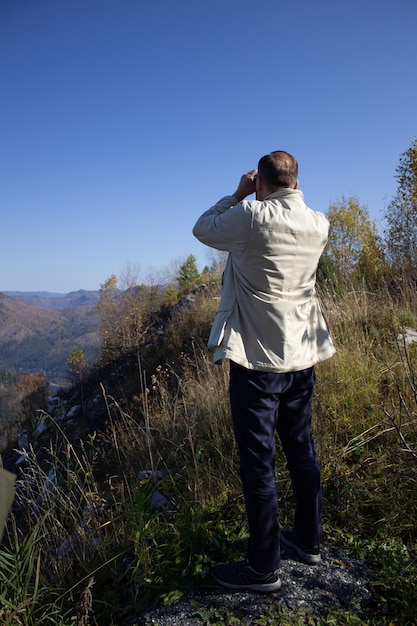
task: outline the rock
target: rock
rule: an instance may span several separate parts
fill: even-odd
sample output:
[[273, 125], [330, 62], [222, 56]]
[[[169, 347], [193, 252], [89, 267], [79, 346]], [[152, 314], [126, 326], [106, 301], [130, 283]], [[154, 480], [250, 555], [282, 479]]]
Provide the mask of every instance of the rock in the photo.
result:
[[80, 408], [81, 408], [80, 405], [75, 405], [68, 410], [66, 418], [71, 419], [75, 417], [79, 414]]
[[[277, 615], [279, 610], [293, 611], [306, 610], [324, 617], [330, 611], [336, 611], [348, 607], [351, 612], [360, 615], [372, 602], [367, 568], [361, 563], [335, 548], [323, 546], [321, 551], [322, 555], [322, 562], [314, 566], [305, 565], [295, 560], [289, 552], [282, 551], [281, 575], [282, 585], [280, 590], [271, 594], [261, 594], [244, 591], [235, 591], [215, 586], [214, 580], [212, 588], [189, 591], [182, 599], [169, 606], [157, 606], [138, 617], [134, 623], [143, 626], [201, 626], [207, 623], [205, 616], [222, 612], [222, 624], [229, 617], [232, 623], [249, 626], [255, 623], [263, 623], [267, 624], [280, 623], [273, 618], [274, 604]], [[233, 615], [238, 616], [239, 621], [232, 621]], [[296, 617], [294, 623], [300, 623]], [[264, 621], [259, 621], [264, 615]]]
[[29, 431], [25, 431], [17, 435], [19, 450], [24, 451], [28, 451], [29, 449], [30, 444]]
[[417, 343], [417, 330], [415, 330], [409, 327], [404, 327], [403, 332], [404, 333], [399, 334], [397, 338], [397, 341], [403, 344], [408, 345], [412, 344], [413, 343]]
[[39, 424], [36, 428], [33, 433], [33, 438], [36, 439], [37, 439], [47, 430], [48, 426], [45, 419], [43, 421], [39, 423]]

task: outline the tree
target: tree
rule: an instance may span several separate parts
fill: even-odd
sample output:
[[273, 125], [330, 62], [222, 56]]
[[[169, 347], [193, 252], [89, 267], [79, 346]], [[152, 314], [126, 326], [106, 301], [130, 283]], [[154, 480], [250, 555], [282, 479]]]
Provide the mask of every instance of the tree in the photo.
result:
[[111, 357], [114, 351], [115, 341], [115, 333], [117, 332], [119, 319], [119, 313], [117, 299], [118, 292], [117, 283], [117, 277], [113, 274], [100, 286], [99, 299], [97, 306], [97, 311], [100, 317], [100, 334], [103, 342], [102, 357]]
[[73, 381], [82, 383], [84, 373], [87, 369], [87, 359], [83, 350], [81, 349], [76, 349], [68, 356], [67, 363], [70, 376]]
[[343, 281], [339, 271], [329, 254], [325, 253], [320, 258], [317, 270], [317, 282], [320, 287], [331, 287], [335, 293], [339, 293], [343, 291]]
[[164, 292], [163, 299], [163, 304], [167, 306], [167, 307], [171, 307], [175, 305], [178, 300], [178, 292], [170, 282]]
[[410, 146], [400, 157], [399, 165], [396, 170], [397, 174], [398, 186], [394, 199], [389, 203], [384, 215], [387, 225], [385, 232], [385, 241], [388, 259], [394, 269], [400, 272], [405, 278], [416, 278], [417, 274], [417, 139], [414, 139]]
[[136, 349], [145, 336], [161, 304], [162, 299], [161, 288], [157, 285], [135, 285], [135, 278], [132, 273], [124, 283], [130, 286], [123, 290], [118, 289], [118, 279], [114, 274], [101, 285], [99, 301], [97, 307], [100, 318], [100, 332], [103, 343], [101, 357], [104, 362], [112, 360], [116, 356]]
[[88, 366], [86, 355], [82, 349], [76, 349], [68, 356], [67, 363], [68, 369], [72, 382], [79, 385], [81, 396], [81, 403], [83, 414], [84, 412], [84, 384], [83, 386], [84, 375], [87, 370], [87, 364]]
[[342, 201], [330, 205], [328, 213], [330, 224], [329, 240], [327, 249], [327, 253], [342, 277], [355, 280], [364, 279], [370, 284], [375, 283], [381, 268], [382, 254], [381, 242], [377, 230], [376, 222], [370, 219], [367, 208], [360, 205], [358, 198], [354, 197], [346, 198], [342, 195]]
[[190, 254], [185, 261], [180, 267], [179, 272], [177, 279], [179, 287], [183, 290], [194, 287], [198, 283], [200, 282], [200, 275], [197, 267], [195, 255]]

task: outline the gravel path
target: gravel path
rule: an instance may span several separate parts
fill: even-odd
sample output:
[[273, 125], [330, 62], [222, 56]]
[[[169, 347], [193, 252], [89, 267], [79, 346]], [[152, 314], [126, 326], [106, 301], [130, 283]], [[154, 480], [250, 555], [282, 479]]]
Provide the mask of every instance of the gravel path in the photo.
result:
[[[333, 548], [323, 546], [321, 550], [322, 562], [315, 566], [309, 566], [296, 561], [290, 552], [282, 550], [281, 576], [282, 586], [279, 591], [271, 594], [257, 594], [249, 592], [239, 592], [215, 587], [209, 590], [191, 591], [179, 601], [170, 606], [158, 606], [142, 615], [134, 622], [140, 626], [199, 626], [210, 623], [229, 624], [225, 619], [228, 611], [237, 617], [230, 620], [231, 624], [249, 626], [261, 616], [267, 616], [273, 604], [292, 610], [301, 609], [312, 609], [316, 615], [348, 607], [359, 614], [371, 603], [372, 597], [369, 587], [369, 578], [367, 569], [363, 564], [353, 559], [346, 553]], [[266, 625], [275, 621], [264, 621]]]

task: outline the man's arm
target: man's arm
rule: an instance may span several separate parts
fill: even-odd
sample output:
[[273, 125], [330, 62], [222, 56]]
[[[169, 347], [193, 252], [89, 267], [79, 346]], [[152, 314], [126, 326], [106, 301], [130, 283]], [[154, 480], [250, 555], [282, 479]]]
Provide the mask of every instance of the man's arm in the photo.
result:
[[193, 234], [200, 241], [205, 244], [220, 250], [229, 251], [237, 251], [246, 244], [247, 231], [250, 226], [250, 217], [241, 203], [243, 199], [255, 191], [255, 185], [254, 178], [257, 172], [256, 169], [242, 176], [237, 189], [233, 195], [224, 197], [212, 207], [205, 212], [197, 221], [193, 229]]

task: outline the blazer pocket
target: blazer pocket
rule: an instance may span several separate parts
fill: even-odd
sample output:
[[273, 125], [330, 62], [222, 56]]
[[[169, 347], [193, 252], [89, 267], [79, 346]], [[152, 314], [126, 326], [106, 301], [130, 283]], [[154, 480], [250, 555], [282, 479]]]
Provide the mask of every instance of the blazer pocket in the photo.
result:
[[295, 315], [296, 313], [296, 318], [300, 321], [306, 321], [310, 318], [312, 306], [312, 302], [311, 299], [306, 302], [302, 304], [296, 306]]
[[219, 310], [216, 314], [211, 330], [208, 341], [208, 346], [210, 349], [214, 349], [218, 347], [221, 343], [224, 336], [227, 323], [231, 315], [232, 310]]

